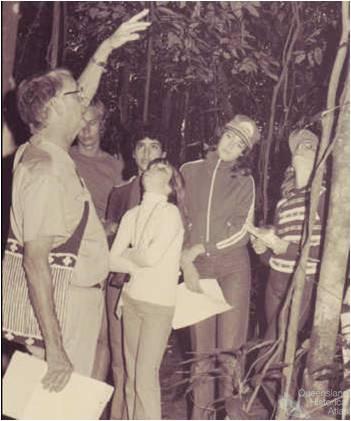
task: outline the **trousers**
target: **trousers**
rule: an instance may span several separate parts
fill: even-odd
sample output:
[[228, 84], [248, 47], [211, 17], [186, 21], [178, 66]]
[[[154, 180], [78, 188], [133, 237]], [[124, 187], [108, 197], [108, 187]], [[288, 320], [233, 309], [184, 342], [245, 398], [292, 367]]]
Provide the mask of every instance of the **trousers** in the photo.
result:
[[[242, 247], [233, 254], [231, 259], [222, 260], [220, 256], [213, 258], [198, 265], [198, 269], [202, 278], [209, 277], [216, 278], [228, 303], [233, 306], [233, 309], [205, 320], [191, 327], [191, 336], [192, 348], [195, 353], [194, 357], [200, 357], [202, 353], [211, 353], [217, 348], [224, 350], [236, 350], [246, 343], [249, 317], [251, 272], [249, 257], [246, 247]], [[212, 404], [216, 398], [215, 393], [215, 387], [216, 379], [211, 375], [218, 363], [220, 380], [219, 385], [219, 398], [225, 398], [233, 394], [235, 380], [234, 375], [237, 362], [233, 355], [223, 354], [219, 355], [218, 359], [210, 358], [201, 358], [193, 364], [192, 373], [195, 382], [193, 388], [193, 401], [192, 419], [212, 419], [216, 413]]]
[[124, 341], [127, 377], [126, 384], [126, 396], [128, 419], [150, 419], [157, 420], [161, 419], [161, 394], [159, 376], [159, 370], [172, 328], [172, 322], [174, 311], [174, 307], [163, 306], [136, 300], [124, 295], [123, 312]]
[[108, 336], [108, 330], [106, 300], [104, 300], [103, 312], [101, 326], [96, 348], [96, 351], [94, 365], [92, 375], [93, 378], [102, 381], [106, 381], [108, 374], [110, 366], [110, 352]]
[[125, 366], [123, 352], [123, 346], [122, 323], [120, 319], [118, 319], [115, 313], [118, 300], [122, 290], [108, 284], [107, 289], [106, 301], [107, 307], [108, 331], [110, 343], [112, 376], [115, 389], [112, 397], [110, 417], [112, 419], [125, 419], [125, 398], [124, 394], [125, 380]]
[[[74, 368], [74, 372], [90, 377], [92, 374], [95, 357], [96, 347], [101, 326], [104, 296], [101, 289], [93, 288], [87, 288], [70, 285], [69, 294], [69, 299], [67, 308], [68, 314], [66, 327], [63, 337], [63, 346]], [[40, 358], [44, 358], [45, 352], [43, 348], [29, 345], [28, 349], [32, 354]]]
[[[267, 329], [265, 335], [265, 340], [275, 339], [277, 338], [278, 320], [280, 311], [284, 303], [291, 281], [293, 275], [280, 272], [271, 269], [268, 280], [265, 296], [265, 308], [267, 324]], [[310, 275], [306, 276], [305, 287], [300, 310], [299, 325], [299, 332], [303, 329], [307, 322], [311, 313], [313, 306], [312, 300], [314, 288], [314, 283], [315, 277]]]

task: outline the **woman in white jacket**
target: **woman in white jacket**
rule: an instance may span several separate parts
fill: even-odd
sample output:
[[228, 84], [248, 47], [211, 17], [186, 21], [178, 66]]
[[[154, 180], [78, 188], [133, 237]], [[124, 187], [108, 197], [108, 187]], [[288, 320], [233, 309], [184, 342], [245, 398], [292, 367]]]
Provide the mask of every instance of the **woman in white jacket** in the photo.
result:
[[178, 282], [179, 265], [184, 233], [181, 213], [176, 204], [180, 205], [179, 200], [182, 196], [183, 182], [180, 174], [164, 158], [153, 160], [141, 178], [144, 192], [141, 204], [128, 211], [122, 219], [117, 235], [110, 252], [110, 271], [130, 273], [130, 281], [125, 284], [122, 295], [123, 307], [124, 347], [127, 374], [126, 389], [126, 396], [128, 419], [161, 419], [161, 406], [159, 376], [159, 369], [172, 327], [172, 320], [174, 311], [176, 287]]

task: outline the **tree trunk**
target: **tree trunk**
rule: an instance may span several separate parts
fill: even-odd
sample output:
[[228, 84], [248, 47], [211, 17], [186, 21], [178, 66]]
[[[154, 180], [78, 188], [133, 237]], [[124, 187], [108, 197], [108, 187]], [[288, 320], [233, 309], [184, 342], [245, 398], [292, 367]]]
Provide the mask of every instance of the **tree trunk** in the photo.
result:
[[2, 60], [3, 67], [2, 68], [2, 100], [7, 92], [15, 87], [15, 83], [13, 79], [13, 71], [16, 48], [17, 31], [19, 18], [19, 2], [13, 2], [5, 1], [3, 4], [3, 8], [2, 13], [3, 19], [2, 36], [4, 48]]
[[[143, 120], [143, 124], [148, 122], [149, 114], [150, 88], [151, 84], [152, 62], [153, 44], [153, 39], [152, 32], [150, 32], [148, 41], [147, 56], [147, 68], [145, 88], [144, 95]], [[150, 2], [150, 6], [151, 12], [150, 17], [152, 22], [154, 20], [153, 11], [153, 2]]]
[[61, 9], [60, 1], [55, 1], [53, 6], [52, 29], [51, 38], [48, 47], [46, 59], [48, 64], [51, 69], [57, 68], [59, 61], [59, 53], [60, 31]]
[[[170, 126], [172, 110], [172, 100], [173, 96], [171, 90], [167, 90], [164, 94], [163, 96], [162, 105], [162, 110], [161, 123], [162, 133], [167, 134], [168, 134], [170, 130]], [[167, 152], [168, 151], [170, 146], [169, 143], [169, 136], [167, 135], [164, 140], [164, 148]]]
[[[2, 57], [3, 61], [2, 74], [2, 94], [3, 112], [7, 105], [4, 101], [6, 95], [9, 91], [15, 88], [15, 82], [13, 76], [14, 63], [15, 59], [18, 22], [20, 17], [19, 10], [19, 2], [11, 2], [7, 1], [3, 3], [3, 8], [2, 12], [3, 19], [2, 36], [4, 48]], [[12, 134], [5, 120], [2, 130], [2, 141], [3, 139], [2, 158], [10, 155], [15, 151], [16, 147]]]
[[[340, 112], [333, 155], [332, 182], [324, 249], [316, 301], [316, 308], [311, 339], [311, 346], [308, 356], [304, 380], [304, 387], [306, 391], [303, 406], [306, 412], [313, 410], [313, 415], [318, 417], [323, 410], [322, 406], [327, 400], [326, 395], [329, 385], [327, 380], [318, 381], [313, 374], [315, 373], [320, 375], [324, 368], [331, 367], [334, 361], [336, 350], [336, 341], [339, 328], [342, 303], [348, 261], [349, 247], [349, 203], [350, 199], [349, 192], [349, 157], [350, 151], [349, 144], [350, 136], [349, 129], [350, 113], [348, 104], [349, 82], [349, 77], [344, 88], [342, 102], [345, 106]], [[319, 391], [320, 395], [312, 396], [311, 391]], [[340, 401], [336, 408], [341, 408]]]
[[284, 81], [287, 76], [288, 69], [292, 56], [293, 50], [299, 34], [300, 28], [299, 9], [298, 2], [292, 2], [292, 9], [293, 15], [290, 28], [285, 43], [282, 56], [282, 69], [278, 80], [273, 89], [270, 111], [270, 117], [267, 137], [264, 142], [261, 143], [260, 157], [261, 157], [259, 165], [261, 169], [260, 186], [261, 201], [263, 209], [263, 220], [266, 224], [268, 215], [268, 191], [269, 171], [270, 153], [274, 138], [275, 117], [279, 92]]
[[126, 64], [122, 67], [121, 82], [121, 92], [119, 97], [119, 101], [120, 119], [122, 126], [128, 127], [129, 121], [129, 102], [130, 80], [130, 67], [128, 63], [124, 63]]
[[317, 208], [320, 189], [322, 184], [324, 169], [324, 164], [328, 151], [330, 152], [330, 141], [334, 119], [334, 112], [332, 111], [335, 107], [336, 95], [340, 77], [346, 56], [348, 33], [348, 4], [343, 3], [342, 7], [343, 11], [343, 31], [340, 42], [340, 47], [334, 65], [330, 80], [327, 102], [327, 112], [324, 116], [322, 121], [323, 129], [321, 141], [317, 159], [318, 164], [315, 176], [312, 183], [311, 192], [311, 197], [308, 222], [305, 228], [303, 246], [300, 259], [292, 280], [292, 286], [295, 290], [291, 307], [284, 362], [287, 366], [283, 370], [283, 376], [285, 380], [284, 388], [277, 413], [276, 419], [289, 419], [290, 404], [293, 400], [294, 396], [294, 392], [291, 388], [291, 383], [294, 367], [294, 360], [296, 351], [297, 335], [297, 329], [299, 317], [299, 310], [305, 282], [305, 277], [304, 268], [306, 264], [309, 252], [310, 244], [310, 238], [312, 234], [314, 221]]
[[180, 162], [183, 163], [186, 161], [187, 150], [187, 146], [189, 127], [189, 111], [190, 97], [190, 93], [188, 89], [187, 89], [184, 94], [184, 108], [182, 124], [181, 136], [180, 143]]
[[61, 17], [62, 25], [62, 52], [61, 61], [62, 65], [64, 65], [66, 61], [66, 57], [67, 51], [66, 46], [67, 42], [68, 30], [68, 6], [66, 1], [62, 1], [61, 3], [61, 7], [62, 19]]

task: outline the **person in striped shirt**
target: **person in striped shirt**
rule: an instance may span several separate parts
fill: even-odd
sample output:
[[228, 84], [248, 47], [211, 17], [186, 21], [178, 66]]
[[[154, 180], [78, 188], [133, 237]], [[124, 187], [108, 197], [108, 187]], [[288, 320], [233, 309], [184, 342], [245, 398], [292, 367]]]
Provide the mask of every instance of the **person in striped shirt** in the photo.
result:
[[[308, 217], [311, 177], [313, 173], [318, 145], [318, 138], [311, 130], [302, 129], [292, 132], [289, 138], [289, 145], [292, 156], [292, 166], [294, 170], [294, 185], [285, 191], [282, 198], [277, 205], [275, 214], [274, 231], [267, 236], [259, 229], [254, 232], [258, 235], [252, 237], [252, 244], [255, 252], [261, 256], [261, 260], [270, 266], [270, 272], [265, 295], [265, 307], [267, 326], [265, 336], [266, 340], [277, 338], [277, 324], [280, 311], [285, 299], [291, 280], [295, 270], [302, 247], [301, 243], [304, 224]], [[299, 330], [301, 331], [306, 324], [313, 308], [313, 292], [318, 272], [321, 249], [321, 241], [324, 224], [325, 187], [323, 186], [320, 192], [317, 215], [314, 224], [309, 255], [306, 268], [306, 282], [300, 311]]]

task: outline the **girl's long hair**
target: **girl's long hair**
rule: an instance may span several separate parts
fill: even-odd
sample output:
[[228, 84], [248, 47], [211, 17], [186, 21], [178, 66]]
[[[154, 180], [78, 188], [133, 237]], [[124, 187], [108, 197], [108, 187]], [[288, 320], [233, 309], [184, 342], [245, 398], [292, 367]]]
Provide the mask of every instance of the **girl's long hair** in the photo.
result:
[[[251, 149], [247, 147], [241, 156], [237, 158], [233, 165], [232, 170], [232, 178], [240, 175], [244, 176], [251, 175], [253, 171], [253, 159], [254, 155]], [[217, 149], [218, 143], [220, 139], [226, 130], [225, 126], [221, 127], [223, 128], [218, 128], [215, 132], [216, 142], [212, 143], [210, 147], [209, 146], [209, 151], [214, 151]]]

